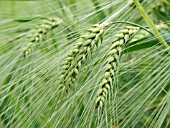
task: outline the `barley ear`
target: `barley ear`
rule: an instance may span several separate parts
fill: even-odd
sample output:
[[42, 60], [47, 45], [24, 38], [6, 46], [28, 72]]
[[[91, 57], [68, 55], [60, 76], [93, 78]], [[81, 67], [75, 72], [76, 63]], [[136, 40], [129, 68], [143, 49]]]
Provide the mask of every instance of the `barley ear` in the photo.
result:
[[61, 24], [63, 24], [63, 20], [62, 20], [58, 18], [49, 18], [45, 20], [41, 23], [43, 24], [40, 24], [34, 28], [35, 29], [29, 31], [27, 37], [28, 42], [24, 48], [23, 49], [23, 55], [21, 56], [26, 57], [32, 52], [32, 51], [36, 44], [37, 43], [43, 41], [46, 34], [53, 29], [57, 27]]
[[102, 109], [105, 104], [107, 97], [108, 96], [110, 92], [113, 87], [112, 88], [114, 82], [115, 72], [117, 69], [118, 64], [123, 47], [133, 36], [139, 29], [140, 28], [136, 27], [129, 26], [122, 30], [116, 35], [116, 39], [112, 44], [111, 48], [107, 55], [106, 60], [104, 67], [105, 70], [103, 75], [99, 83], [99, 89], [97, 94], [96, 103], [96, 108], [100, 107]]
[[60, 86], [62, 88], [67, 87], [71, 87], [75, 82], [79, 73], [80, 73], [82, 65], [83, 65], [89, 55], [94, 49], [96, 47], [98, 47], [100, 39], [102, 42], [103, 34], [104, 36], [104, 31], [107, 27], [109, 24], [104, 25], [96, 24], [97, 25], [93, 25], [90, 29], [85, 30], [88, 32], [84, 35], [82, 35], [80, 41], [76, 43], [76, 45], [72, 50], [67, 56], [63, 63], [61, 71]]

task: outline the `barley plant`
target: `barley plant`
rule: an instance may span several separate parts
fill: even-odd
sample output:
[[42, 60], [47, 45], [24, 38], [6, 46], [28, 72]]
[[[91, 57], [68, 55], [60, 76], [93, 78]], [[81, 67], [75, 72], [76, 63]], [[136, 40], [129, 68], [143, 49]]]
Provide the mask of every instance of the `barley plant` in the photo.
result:
[[170, 128], [170, 27], [170, 0], [35, 0], [1, 0], [0, 3], [0, 128], [130, 128]]

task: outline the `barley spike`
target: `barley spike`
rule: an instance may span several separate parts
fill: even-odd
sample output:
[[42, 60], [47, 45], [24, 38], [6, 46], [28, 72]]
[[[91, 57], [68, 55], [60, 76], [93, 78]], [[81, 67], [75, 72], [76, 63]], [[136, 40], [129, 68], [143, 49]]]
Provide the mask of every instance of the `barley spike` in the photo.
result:
[[32, 51], [35, 44], [36, 43], [40, 42], [40, 41], [44, 40], [44, 36], [52, 29], [57, 27], [58, 25], [63, 24], [63, 20], [62, 20], [58, 18], [49, 18], [45, 20], [44, 19], [43, 23], [37, 26], [32, 30], [30, 30], [28, 36], [27, 34], [28, 43], [26, 45], [23, 49], [23, 57], [25, 57], [29, 55]]
[[116, 40], [113, 42], [112, 43], [111, 49], [107, 55], [106, 62], [104, 66], [105, 71], [99, 83], [99, 89], [97, 94], [96, 103], [96, 108], [101, 107], [102, 109], [103, 105], [104, 107], [105, 101], [111, 89], [113, 82], [115, 72], [117, 68], [118, 64], [120, 58], [121, 50], [124, 44], [126, 44], [131, 38], [139, 29], [138, 27], [133, 27], [129, 26], [125, 29], [119, 32], [116, 36]]
[[94, 47], [98, 47], [99, 40], [103, 41], [102, 40], [105, 28], [110, 24], [100, 26], [102, 25], [96, 24], [98, 25], [93, 25], [92, 28], [88, 29], [86, 34], [81, 36], [80, 42], [77, 43], [75, 47], [68, 55], [64, 62], [63, 67], [67, 66], [70, 68], [66, 69], [62, 68], [62, 74], [63, 74], [60, 79], [60, 87], [63, 88], [67, 86], [67, 87], [71, 87], [71, 85], [73, 85], [77, 77], [80, 72], [82, 64], [83, 64], [88, 56], [94, 48]]

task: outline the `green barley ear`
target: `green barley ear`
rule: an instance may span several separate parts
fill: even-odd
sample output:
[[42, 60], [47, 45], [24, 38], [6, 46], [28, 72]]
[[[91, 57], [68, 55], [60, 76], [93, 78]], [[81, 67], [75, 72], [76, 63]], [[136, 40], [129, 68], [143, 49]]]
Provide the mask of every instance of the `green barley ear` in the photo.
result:
[[49, 18], [45, 20], [42, 22], [43, 23], [37, 26], [32, 30], [30, 31], [28, 37], [27, 35], [28, 41], [28, 42], [24, 48], [23, 49], [23, 57], [25, 57], [29, 55], [32, 51], [35, 44], [43, 40], [44, 40], [44, 36], [51, 30], [57, 27], [61, 24], [63, 24], [63, 20], [58, 18]]
[[64, 62], [64, 63], [62, 66], [60, 82], [60, 88], [71, 87], [74, 83], [76, 80], [77, 76], [79, 73], [81, 69], [82, 64], [84, 63], [87, 57], [96, 46], [97, 48], [99, 43], [101, 39], [101, 43], [103, 38], [104, 32], [104, 31], [109, 24], [99, 25], [101, 24], [95, 24], [97, 25], [93, 25], [90, 29], [85, 30], [88, 32], [84, 35], [82, 35], [80, 40], [68, 55]]
[[104, 105], [108, 95], [112, 88], [112, 86], [114, 82], [115, 72], [117, 68], [121, 53], [123, 46], [124, 45], [128, 42], [130, 41], [130, 40], [133, 36], [139, 29], [140, 28], [136, 27], [129, 26], [125, 29], [119, 32], [120, 33], [116, 35], [116, 39], [112, 44], [111, 49], [107, 55], [106, 58], [106, 62], [104, 66], [105, 70], [103, 75], [99, 83], [99, 89], [97, 95], [96, 104], [96, 108], [101, 107], [102, 109]]

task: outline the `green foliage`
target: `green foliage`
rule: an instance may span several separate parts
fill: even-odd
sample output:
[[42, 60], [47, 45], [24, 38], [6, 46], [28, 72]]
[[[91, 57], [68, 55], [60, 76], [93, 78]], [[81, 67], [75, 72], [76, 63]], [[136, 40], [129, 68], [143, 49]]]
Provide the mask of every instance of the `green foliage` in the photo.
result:
[[[0, 128], [79, 128], [125, 128], [130, 127], [139, 128], [143, 127], [150, 128], [170, 128], [170, 56], [160, 41], [158, 36], [153, 33], [153, 28], [149, 28], [147, 24], [138, 10], [132, 0], [47, 0], [36, 1], [22, 0], [5, 0], [0, 2]], [[152, 21], [167, 44], [170, 45], [170, 33], [169, 29], [170, 25], [169, 19], [170, 15], [170, 0], [140, 0], [141, 5], [148, 14], [148, 18]], [[29, 54], [23, 56], [23, 49], [28, 52], [31, 47]], [[138, 32], [132, 29], [137, 27], [139, 28]], [[55, 20], [50, 19], [52, 16]], [[132, 28], [126, 26], [132, 26]]]

